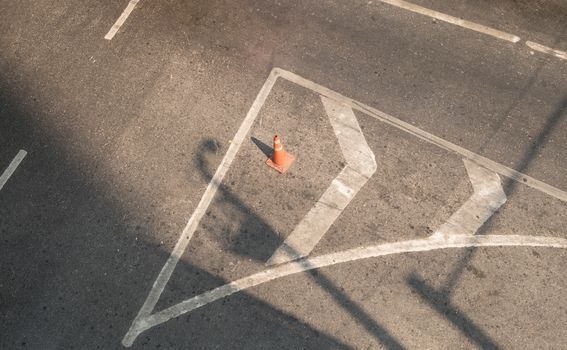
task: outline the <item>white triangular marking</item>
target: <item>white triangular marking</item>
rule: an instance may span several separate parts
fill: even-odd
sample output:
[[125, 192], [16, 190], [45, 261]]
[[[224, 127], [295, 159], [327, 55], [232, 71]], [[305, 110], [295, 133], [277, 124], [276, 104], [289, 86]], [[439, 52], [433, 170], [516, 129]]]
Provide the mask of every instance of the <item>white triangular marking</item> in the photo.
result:
[[[232, 143], [180, 237], [168, 260], [160, 272], [145, 302], [122, 341], [123, 345], [128, 347], [132, 345], [138, 335], [146, 330], [219, 299], [254, 286], [279, 278], [304, 271], [367, 258], [411, 252], [417, 252], [451, 248], [517, 246], [526, 246], [560, 248], [567, 249], [567, 240], [562, 238], [513, 235], [470, 235], [471, 230], [450, 231], [441, 227], [439, 231], [446, 231], [451, 234], [436, 234], [424, 239], [387, 243], [354, 249], [286, 263], [229, 283], [184, 301], [167, 309], [154, 313], [154, 308], [180, 257], [189, 243], [191, 237], [199, 221], [212, 199], [258, 113], [268, 96], [278, 77], [285, 79], [327, 97], [324, 100], [339, 108], [352, 108], [437, 146], [461, 155], [466, 158], [465, 164], [476, 194], [484, 192], [478, 188], [491, 188], [490, 193], [495, 189], [489, 185], [494, 183], [493, 174], [484, 173], [489, 169], [563, 201], [567, 201], [567, 192], [559, 189], [476, 154], [373, 108], [362, 104], [295, 74], [275, 67], [262, 88], [234, 138]], [[484, 174], [493, 180], [483, 181], [483, 176], [475, 177], [470, 174]], [[365, 175], [365, 170], [349, 163], [357, 170], [359, 174]], [[341, 145], [342, 150], [356, 149]], [[348, 141], [348, 138], [339, 138], [339, 142]], [[483, 165], [486, 169], [482, 168], [473, 163]], [[458, 232], [470, 234], [453, 234]], [[494, 202], [499, 206], [503, 203]]]

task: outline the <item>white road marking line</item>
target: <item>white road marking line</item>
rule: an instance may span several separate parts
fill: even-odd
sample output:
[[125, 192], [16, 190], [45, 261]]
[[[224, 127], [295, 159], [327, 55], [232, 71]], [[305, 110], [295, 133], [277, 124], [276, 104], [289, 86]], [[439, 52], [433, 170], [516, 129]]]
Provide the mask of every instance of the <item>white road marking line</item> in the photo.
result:
[[[503, 40], [515, 43], [517, 43], [522, 39], [518, 36], [508, 33], [480, 24], [462, 19], [433, 10], [417, 5], [401, 0], [377, 0], [384, 3], [404, 9], [413, 12], [433, 18], [452, 24], [494, 37]], [[567, 52], [555, 49], [530, 41], [526, 41], [526, 45], [532, 49], [537, 51], [557, 57], [561, 59], [567, 60]]]
[[563, 201], [567, 202], [567, 192], [564, 191], [531, 177], [493, 161], [427, 132], [399, 119], [366, 105], [351, 99], [343, 95], [311, 81], [295, 74], [275, 67], [274, 70], [278, 70], [281, 77], [330, 98], [350, 106], [354, 109], [392, 126], [404, 131], [425, 141], [438, 146], [449, 151], [456, 153], [488, 169], [538, 190]]
[[314, 206], [270, 258], [265, 265], [272, 265], [279, 264], [304, 257], [308, 255], [358, 192], [375, 172], [377, 167], [374, 154], [367, 143], [352, 109], [348, 106], [321, 96], [322, 101], [347, 164], [341, 171]]
[[567, 52], [554, 49], [531, 41], [526, 41], [526, 45], [532, 49], [537, 51], [557, 57], [562, 59], [567, 60]]
[[444, 236], [451, 234], [457, 234], [474, 235], [478, 230], [506, 201], [506, 196], [503, 190], [498, 174], [490, 171], [466, 159], [463, 159], [468, 174], [474, 190], [473, 195], [433, 234]]
[[364, 177], [369, 178], [375, 173], [377, 166], [374, 153], [368, 145], [354, 113], [351, 107], [321, 95], [321, 100], [328, 116], [332, 127], [338, 141], [347, 165]]
[[140, 0], [130, 0], [130, 1], [120, 16], [111, 28], [104, 38], [107, 40], [111, 40], [113, 38], [120, 28], [124, 23], [131, 13], [136, 5], [139, 1]]
[[514, 235], [480, 235], [476, 236], [464, 235], [451, 235], [446, 237], [440, 236], [430, 236], [429, 238], [397, 242], [357, 248], [328, 254], [312, 258], [293, 261], [240, 279], [226, 284], [191, 298], [147, 317], [144, 322], [139, 324], [132, 335], [137, 335], [148, 329], [230, 295], [286, 276], [324, 267], [365, 259], [389, 255], [454, 248], [483, 247], [545, 247], [567, 249], [567, 240], [562, 238]]
[[134, 330], [144, 323], [147, 316], [151, 314], [156, 304], [172, 274], [178, 262], [190, 241], [199, 223], [211, 202], [221, 183], [259, 112], [277, 79], [277, 71], [273, 70], [261, 89], [243, 122], [239, 128], [216, 172], [207, 187], [197, 207], [190, 218], [169, 258], [160, 272], [144, 304], [135, 319], [129, 331], [124, 338], [123, 343], [126, 346], [131, 346], [137, 334]]
[[325, 266], [366, 258], [392, 254], [450, 248], [494, 246], [536, 246], [562, 248], [567, 248], [567, 240], [561, 238], [505, 235], [474, 236], [466, 235], [432, 236], [427, 239], [392, 243], [357, 249], [287, 263], [231, 283], [154, 314], [151, 314], [176, 265], [188, 244], [200, 220], [203, 216], [236, 154], [276, 81], [280, 77], [316, 92], [323, 96], [341, 103], [435, 145], [458, 154], [488, 169], [523, 183], [561, 200], [567, 201], [567, 193], [474, 153], [373, 108], [357, 102], [338, 93], [288, 71], [274, 67], [237, 132], [232, 143], [214, 175], [198, 205], [188, 222], [169, 258], [160, 272], [145, 302], [122, 341], [123, 346], [130, 347], [139, 334], [152, 327], [210, 302], [244, 289], [287, 275]]
[[20, 150], [17, 154], [0, 177], [0, 191], [15, 171], [16, 169], [27, 154], [28, 153], [24, 150]]
[[378, 0], [384, 3], [427, 16], [449, 23], [494, 37], [499, 39], [508, 41], [514, 43], [520, 41], [520, 37], [498, 30], [491, 28], [487, 26], [468, 21], [436, 11], [426, 8], [401, 0]]

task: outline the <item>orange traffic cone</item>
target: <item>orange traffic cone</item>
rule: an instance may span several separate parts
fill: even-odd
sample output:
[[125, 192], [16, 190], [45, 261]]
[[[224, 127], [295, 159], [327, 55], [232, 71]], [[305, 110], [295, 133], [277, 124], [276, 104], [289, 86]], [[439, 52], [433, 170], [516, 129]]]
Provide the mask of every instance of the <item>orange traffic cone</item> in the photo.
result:
[[286, 172], [295, 160], [295, 156], [286, 152], [283, 147], [279, 138], [276, 134], [274, 137], [274, 151], [271, 160], [269, 157], [266, 161], [266, 164], [271, 167], [282, 173], [282, 174]]

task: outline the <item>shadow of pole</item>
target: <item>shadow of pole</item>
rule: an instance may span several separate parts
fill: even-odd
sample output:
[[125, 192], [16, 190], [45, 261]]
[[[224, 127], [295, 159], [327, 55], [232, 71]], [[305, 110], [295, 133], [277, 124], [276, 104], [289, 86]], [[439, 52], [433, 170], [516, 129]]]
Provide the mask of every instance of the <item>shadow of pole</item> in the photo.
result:
[[[142, 215], [127, 219], [131, 211], [144, 212], [139, 203], [119, 202], [111, 198], [128, 191], [129, 187], [107, 186], [92, 180], [91, 158], [79, 157], [72, 151], [70, 138], [55, 137], [49, 112], [32, 110], [18, 96], [14, 96], [10, 85], [0, 81], [0, 146], [0, 159], [6, 154], [13, 156], [12, 148], [24, 146], [30, 155], [21, 165], [11, 183], [0, 192], [0, 328], [0, 349], [120, 349], [120, 341], [128, 329], [158, 272], [170, 255], [166, 248], [152, 240], [152, 234], [163, 233], [163, 227], [153, 217]], [[134, 349], [151, 347], [184, 348], [261, 349], [352, 349], [347, 344], [329, 334], [324, 333], [246, 293], [242, 293], [228, 308], [223, 302], [210, 305], [210, 309], [200, 311], [198, 316], [170, 322], [167, 327], [155, 328], [140, 336], [133, 345]], [[198, 277], [182, 292], [186, 293], [193, 288], [223, 285], [225, 281], [195, 265], [180, 260], [179, 268]], [[219, 147], [213, 143], [206, 147], [213, 152]], [[255, 317], [242, 317], [247, 312]]]
[[[497, 344], [468, 318], [460, 313], [458, 309], [450, 303], [451, 295], [464, 271], [477, 252], [478, 248], [466, 248], [466, 253], [457, 263], [455, 268], [449, 275], [443, 287], [438, 291], [428, 285], [416, 275], [412, 275], [408, 280], [408, 284], [426, 301], [437, 311], [458, 327], [468, 338], [483, 348], [494, 349], [498, 348]], [[536, 138], [528, 147], [515, 168], [518, 172], [523, 173], [527, 170], [534, 159], [541, 151], [550, 138], [550, 136], [558, 124], [564, 119], [567, 112], [567, 94], [565, 94], [558, 105], [548, 117], [544, 126]], [[503, 115], [504, 116], [495, 128], [494, 132], [488, 139], [492, 139], [501, 127], [504, 119], [523, 99], [535, 82], [544, 65], [545, 59], [541, 58], [534, 73], [516, 99], [517, 102], [512, 104]], [[519, 182], [506, 178], [501, 182], [505, 194], [510, 198], [516, 191]], [[485, 234], [490, 228], [492, 216], [483, 225], [476, 234], [481, 235]], [[564, 33], [567, 26], [567, 22], [559, 32]], [[480, 151], [484, 150], [483, 146]]]
[[[381, 325], [358, 304], [347, 295], [325, 275], [319, 271], [315, 270], [311, 270], [308, 275], [330, 296], [364, 328], [367, 332], [387, 349], [396, 350], [406, 349], [385, 327]], [[231, 205], [246, 216], [251, 216], [248, 220], [257, 221], [256, 227], [262, 227], [268, 230], [267, 236], [269, 240], [278, 244], [267, 244], [274, 249], [258, 254], [253, 252], [249, 249], [242, 249], [242, 247], [228, 247], [237, 253], [242, 254], [244, 250], [250, 252], [255, 259], [265, 262], [273, 252], [282, 242], [276, 234], [270, 224], [258, 215], [254, 214], [252, 209], [242, 202], [242, 200], [228, 190], [228, 188], [221, 183], [219, 189], [224, 198], [230, 201]], [[208, 140], [203, 143], [197, 161], [203, 176], [210, 181], [212, 178], [212, 173], [207, 165], [204, 153], [213, 151], [210, 146], [216, 142], [212, 140]], [[267, 145], [255, 138], [250, 139], [261, 149], [264, 154], [271, 154], [271, 148], [266, 149]], [[248, 253], [244, 256], [250, 256]]]
[[457, 306], [451, 304], [450, 296], [445, 290], [437, 291], [418, 276], [414, 274], [407, 279], [410, 287], [420, 295], [421, 299], [428, 303], [432, 308], [442, 316], [446, 318], [454, 325], [469, 339], [483, 349], [499, 349], [497, 343], [460, 310]]
[[[333, 335], [322, 332], [290, 314], [276, 308], [257, 297], [244, 291], [225, 299], [210, 303], [204, 307], [184, 315], [183, 319], [169, 320], [166, 327], [168, 338], [178, 338], [177, 345], [189, 340], [192, 348], [249, 349], [322, 349], [350, 350], [354, 349]], [[174, 281], [170, 281], [170, 288], [175, 289], [175, 297], [162, 295], [161, 298], [171, 303], [180, 298], [187, 298], [187, 292], [192, 289], [209, 290], [229, 282], [193, 264], [180, 260], [177, 269], [182, 275]], [[138, 336], [135, 344], [144, 347], [148, 345], [150, 339], [155, 338], [155, 332], [159, 332], [159, 327], [147, 330]]]
[[[565, 94], [557, 107], [550, 115], [545, 125], [532, 144], [531, 143], [518, 165], [517, 170], [522, 173], [528, 169], [533, 159], [537, 156], [548, 141], [555, 127], [564, 119], [567, 112], [567, 94]], [[478, 248], [475, 247], [466, 249], [466, 254], [461, 258], [453, 272], [449, 276], [442, 290], [446, 294], [450, 294], [456, 285], [462, 273], [474, 256]], [[504, 192], [508, 196], [512, 195], [516, 190], [519, 183], [516, 181], [505, 177], [502, 185]], [[490, 228], [491, 217], [485, 223], [476, 234], [481, 235], [485, 234]]]
[[[517, 171], [524, 173], [528, 169], [531, 163], [536, 156], [541, 153], [542, 148], [546, 145], [550, 138], [550, 136], [558, 124], [565, 119], [567, 112], [567, 93], [566, 93], [556, 108], [549, 116], [545, 125], [534, 141], [529, 146], [525, 152], [523, 157], [518, 164]], [[519, 182], [507, 178], [503, 185], [505, 193], [512, 194], [515, 190]]]
[[347, 312], [350, 313], [357, 322], [364, 327], [364, 329], [387, 349], [398, 350], [406, 349], [385, 327], [381, 325], [370, 315], [355, 301], [350, 298], [324, 274], [315, 269], [309, 270], [310, 277]]
[[[439, 291], [436, 290], [416, 275], [412, 275], [408, 280], [408, 284], [432, 307], [439, 313], [444, 316], [462, 332], [469, 339], [484, 349], [498, 349], [497, 343], [486, 334], [459, 310], [455, 306], [451, 305], [451, 295], [464, 271], [471, 261], [479, 248], [473, 247], [466, 249], [465, 255], [457, 262], [456, 266], [449, 275], [445, 283]], [[550, 115], [544, 127], [532, 144], [527, 149], [524, 156], [519, 163], [516, 171], [523, 172], [529, 168], [531, 162], [538, 155], [549, 139], [551, 134], [556, 126], [564, 119], [567, 112], [567, 93], [561, 101], [557, 108]], [[503, 183], [503, 190], [508, 196], [515, 192], [518, 185], [517, 181], [507, 178]], [[476, 234], [481, 235], [486, 234], [490, 227], [491, 218], [480, 229]]]

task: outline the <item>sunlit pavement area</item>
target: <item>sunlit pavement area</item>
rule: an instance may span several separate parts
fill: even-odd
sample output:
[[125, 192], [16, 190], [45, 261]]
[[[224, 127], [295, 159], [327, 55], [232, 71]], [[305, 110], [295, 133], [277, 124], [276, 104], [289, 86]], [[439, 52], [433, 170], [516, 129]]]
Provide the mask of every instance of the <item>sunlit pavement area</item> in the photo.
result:
[[[1, 1], [0, 9], [0, 349], [522, 349], [561, 349], [567, 342], [567, 76], [567, 4], [560, 0], [497, 0], [492, 2], [412, 0], [203, 1]], [[266, 165], [276, 133], [296, 160], [283, 176]]]

